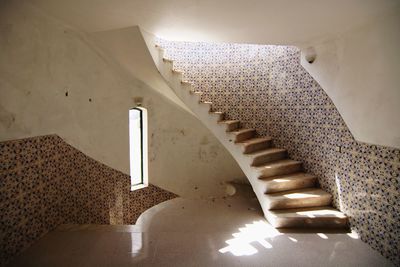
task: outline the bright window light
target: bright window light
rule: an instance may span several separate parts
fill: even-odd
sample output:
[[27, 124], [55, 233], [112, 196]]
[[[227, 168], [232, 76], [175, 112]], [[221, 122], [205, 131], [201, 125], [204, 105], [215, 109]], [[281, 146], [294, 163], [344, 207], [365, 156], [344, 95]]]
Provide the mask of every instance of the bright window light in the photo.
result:
[[130, 166], [131, 186], [131, 190], [134, 190], [148, 186], [148, 168], [147, 145], [147, 110], [141, 107], [137, 107], [129, 110], [129, 133], [130, 155]]

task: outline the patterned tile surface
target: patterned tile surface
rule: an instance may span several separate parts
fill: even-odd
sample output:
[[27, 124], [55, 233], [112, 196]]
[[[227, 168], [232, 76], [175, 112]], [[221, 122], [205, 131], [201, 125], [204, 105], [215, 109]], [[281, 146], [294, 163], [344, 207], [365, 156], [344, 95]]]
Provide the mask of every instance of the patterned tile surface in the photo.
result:
[[55, 135], [49, 135], [0, 143], [0, 266], [4, 265], [12, 256], [24, 249], [46, 233], [62, 223], [87, 224], [134, 224], [139, 215], [147, 209], [161, 202], [176, 197], [176, 195], [153, 185], [131, 192], [129, 176], [108, 167], [88, 157], [81, 152], [66, 143], [59, 137]]
[[159, 40], [159, 44], [166, 49], [167, 57], [175, 60], [174, 66], [185, 72], [185, 79], [192, 82], [196, 90], [203, 92], [202, 98], [213, 102], [213, 107], [217, 110], [227, 112], [228, 118], [241, 120], [244, 127], [255, 128], [261, 136], [271, 135], [276, 146], [287, 148], [292, 159], [303, 160], [306, 169], [318, 176], [321, 187], [334, 195], [334, 205], [350, 217], [351, 227], [359, 233], [362, 239], [400, 266], [400, 150], [357, 142], [352, 136], [334, 105], [324, 91], [300, 64], [300, 52], [296, 47], [178, 42]]

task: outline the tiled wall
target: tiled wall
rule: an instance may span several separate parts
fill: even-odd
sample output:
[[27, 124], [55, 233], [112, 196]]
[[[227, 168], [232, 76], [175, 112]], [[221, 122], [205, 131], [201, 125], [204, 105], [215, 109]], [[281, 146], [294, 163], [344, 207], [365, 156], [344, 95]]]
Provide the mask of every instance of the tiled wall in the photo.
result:
[[147, 209], [161, 202], [176, 197], [176, 195], [155, 186], [150, 185], [146, 188], [130, 192], [130, 181], [129, 176], [108, 167], [88, 157], [81, 152], [69, 145], [56, 135], [49, 135], [0, 143], [0, 266], [4, 265], [14, 255], [27, 247], [40, 237], [60, 224], [64, 223], [85, 224], [134, 224], [139, 215]]
[[160, 45], [167, 49], [167, 57], [175, 60], [175, 67], [185, 72], [185, 79], [194, 83], [195, 89], [204, 92], [203, 99], [212, 101], [216, 110], [225, 111], [230, 119], [240, 119], [246, 127], [255, 128], [261, 136], [269, 135], [273, 137], [276, 146], [287, 148], [291, 157], [302, 161], [308, 171], [318, 175], [321, 187], [334, 194], [334, 204], [342, 211], [349, 215], [352, 228], [356, 229], [362, 239], [390, 259], [400, 265], [400, 150], [386, 147], [365, 144], [355, 141], [334, 105], [324, 91], [300, 64], [300, 52], [296, 47], [175, 42], [159, 40]]

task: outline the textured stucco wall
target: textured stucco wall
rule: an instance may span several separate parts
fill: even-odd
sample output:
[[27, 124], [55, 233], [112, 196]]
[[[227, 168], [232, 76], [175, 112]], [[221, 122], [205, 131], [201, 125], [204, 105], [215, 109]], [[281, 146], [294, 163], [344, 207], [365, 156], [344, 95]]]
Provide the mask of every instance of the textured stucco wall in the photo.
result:
[[16, 254], [28, 247], [39, 238], [61, 224], [134, 224], [141, 213], [151, 207], [169, 199], [176, 197], [176, 195], [153, 185], [131, 192], [129, 176], [96, 161], [69, 145], [56, 135], [50, 135], [4, 142], [0, 142], [0, 266], [2, 266]]
[[[89, 156], [124, 173], [129, 174], [128, 117], [128, 110], [134, 106], [132, 97], [143, 97], [143, 106], [149, 110], [149, 181], [182, 196], [193, 197], [222, 196], [225, 189], [224, 182], [243, 176], [242, 172], [230, 155], [202, 124], [198, 120], [167, 96], [172, 94], [163, 94], [133, 76], [143, 63], [143, 56], [147, 54], [151, 63], [151, 58], [144, 44], [134, 48], [136, 54], [142, 54], [142, 59], [132, 62], [138, 64], [129, 71], [115, 58], [101, 50], [89, 36], [58, 21], [34, 7], [19, 1], [1, 1], [0, 10], [0, 140], [9, 140], [52, 133], [56, 133], [69, 143]], [[144, 77], [143, 72], [139, 72], [138, 77]]]
[[355, 141], [332, 101], [319, 85], [300, 64], [300, 52], [296, 47], [176, 42], [159, 40], [160, 45], [166, 49], [168, 58], [174, 59], [174, 66], [185, 72], [184, 78], [192, 82], [196, 90], [203, 92], [202, 97], [204, 101], [212, 101], [214, 110], [225, 111], [230, 119], [239, 119], [244, 127], [255, 128], [259, 134], [273, 136], [275, 146], [287, 148], [291, 158], [302, 161], [307, 171], [317, 175], [322, 188], [333, 194], [335, 206], [349, 216], [351, 227], [357, 231], [363, 240], [392, 260], [399, 264], [398, 252], [400, 248], [400, 205], [398, 200], [400, 196], [400, 150], [376, 145], [369, 145]]

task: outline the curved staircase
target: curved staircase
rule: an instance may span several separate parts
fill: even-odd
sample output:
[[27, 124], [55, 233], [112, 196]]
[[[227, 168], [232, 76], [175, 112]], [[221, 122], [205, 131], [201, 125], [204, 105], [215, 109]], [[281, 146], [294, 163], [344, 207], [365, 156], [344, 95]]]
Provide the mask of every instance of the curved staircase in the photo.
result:
[[212, 102], [200, 101], [201, 92], [194, 91], [190, 82], [183, 80], [182, 71], [174, 68], [173, 61], [164, 57], [165, 50], [154, 43], [149, 49], [155, 49], [159, 51], [150, 51], [160, 73], [177, 95], [189, 108], [214, 134], [233, 156], [240, 166], [249, 180], [267, 219], [275, 228], [298, 228], [302, 227], [323, 228], [347, 228], [347, 217], [342, 213], [331, 207], [332, 195], [316, 186], [317, 177], [304, 171], [301, 162], [290, 159], [285, 149], [273, 147], [273, 140], [269, 137], [258, 137], [256, 130], [241, 128], [240, 120], [224, 120], [224, 112], [213, 109]]

